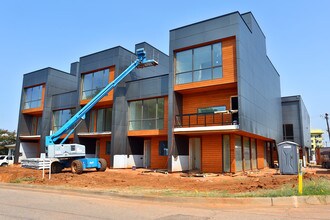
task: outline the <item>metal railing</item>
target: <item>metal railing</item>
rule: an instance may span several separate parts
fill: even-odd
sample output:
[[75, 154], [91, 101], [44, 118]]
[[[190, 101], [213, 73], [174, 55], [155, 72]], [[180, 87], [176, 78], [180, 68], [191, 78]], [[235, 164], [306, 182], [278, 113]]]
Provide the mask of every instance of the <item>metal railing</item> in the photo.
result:
[[238, 117], [233, 117], [233, 113], [237, 115], [237, 110], [233, 111], [229, 110], [230, 111], [224, 111], [205, 113], [198, 113], [184, 114], [176, 115], [175, 120], [175, 127], [193, 127], [212, 126], [235, 125], [239, 124], [238, 123]]

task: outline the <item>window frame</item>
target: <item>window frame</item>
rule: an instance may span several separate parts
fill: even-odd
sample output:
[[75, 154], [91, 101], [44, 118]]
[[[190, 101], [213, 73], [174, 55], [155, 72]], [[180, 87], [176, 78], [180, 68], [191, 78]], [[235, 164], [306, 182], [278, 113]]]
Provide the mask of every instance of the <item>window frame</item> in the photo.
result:
[[[83, 73], [81, 76], [81, 90], [80, 95], [81, 99], [79, 100], [89, 100], [93, 98], [103, 89], [107, 86], [110, 81], [110, 68], [104, 68], [106, 69], [101, 69], [93, 71], [94, 72]], [[94, 87], [96, 81], [95, 74], [100, 73], [98, 72], [102, 72], [102, 88], [100, 88]], [[87, 75], [92, 76], [92, 83], [91, 87], [93, 88], [86, 90], [84, 88], [85, 82], [85, 78]], [[90, 95], [83, 94], [87, 92], [93, 92], [96, 94]], [[107, 77], [104, 76], [107, 74]]]
[[[30, 87], [28, 87], [24, 88], [24, 93], [23, 106], [23, 110], [39, 108], [42, 106], [43, 91], [44, 85], [42, 84], [38, 85], [37, 85]], [[37, 88], [39, 88], [40, 94], [37, 94], [38, 95], [37, 99], [33, 98], [34, 97], [34, 93], [32, 92]], [[30, 104], [35, 102], [39, 102], [37, 106], [31, 107], [32, 105]], [[26, 107], [26, 104], [29, 103], [29, 107]], [[30, 95], [29, 93], [28, 95], [28, 91], [31, 91]], [[28, 102], [27, 99], [27, 98], [29, 98]], [[40, 98], [39, 96], [40, 95]], [[29, 96], [31, 97], [28, 97]]]
[[[109, 108], [102, 108], [92, 109], [89, 114], [89, 122], [88, 131], [91, 133], [96, 133], [111, 132], [112, 128], [112, 109], [113, 110], [110, 106]], [[100, 120], [99, 115], [101, 111], [102, 113], [103, 120]], [[110, 116], [110, 119], [107, 118], [107, 112], [109, 111], [111, 112], [108, 116]], [[102, 121], [102, 125], [99, 125], [98, 122]], [[107, 122], [109, 122], [110, 127], [107, 126]], [[107, 129], [108, 127], [109, 129], [109, 130]], [[100, 130], [98, 129], [101, 128]]]
[[[146, 130], [160, 130], [164, 129], [165, 109], [165, 99], [164, 97], [160, 97], [158, 98], [144, 99], [142, 100], [130, 101], [128, 105], [129, 105], [129, 114], [128, 127], [129, 131]], [[154, 100], [156, 101], [156, 105], [154, 109], [156, 114], [157, 115], [153, 118], [145, 118], [145, 108], [148, 107], [144, 103], [147, 101], [152, 101], [150, 100]], [[141, 104], [140, 112], [137, 112], [140, 114], [134, 114], [134, 119], [132, 119], [132, 115], [133, 106], [130, 106], [134, 103], [138, 103], [139, 101]], [[148, 122], [154, 122], [155, 126], [152, 126], [148, 128], [145, 125], [146, 122], [150, 121]], [[160, 106], [162, 106], [162, 109], [160, 109]], [[134, 123], [138, 123], [137, 125]]]
[[[184, 84], [204, 81], [209, 80], [219, 79], [223, 78], [223, 63], [222, 42], [220, 41], [218, 42], [214, 42], [206, 45], [200, 46], [185, 50], [175, 52], [175, 71], [174, 69], [175, 77], [175, 84], [178, 85]], [[210, 54], [209, 54], [211, 58], [210, 61], [211, 66], [204, 67], [201, 67], [197, 69], [195, 69], [196, 55], [195, 54], [196, 50], [200, 50], [207, 47], [211, 47]], [[188, 70], [184, 68], [184, 71], [177, 72], [178, 70], [178, 60], [177, 58], [180, 53], [189, 53], [187, 52], [191, 51], [191, 69]], [[221, 61], [218, 65], [215, 61], [215, 57], [214, 59], [216, 47], [218, 45], [220, 45], [220, 48], [218, 48], [220, 52], [220, 59]], [[202, 79], [204, 74], [203, 75], [203, 71], [209, 71], [207, 70], [211, 70], [211, 78]], [[216, 75], [216, 72], [217, 68], [221, 70], [218, 78]], [[194, 74], [200, 74], [200, 79], [198, 80], [194, 80], [197, 79]], [[187, 77], [185, 78], [181, 76], [187, 75]], [[179, 82], [180, 76], [182, 77], [180, 81]], [[188, 76], [191, 75], [190, 77]]]
[[[293, 124], [283, 124], [283, 139], [286, 141], [294, 141], [294, 128]], [[290, 129], [291, 133], [292, 131], [292, 136], [287, 134], [288, 133], [289, 133], [287, 129]], [[291, 130], [290, 128], [291, 126]]]
[[[75, 108], [68, 108], [64, 109], [61, 109], [53, 110], [52, 119], [52, 128], [53, 132], [59, 131], [57, 130], [59, 129], [69, 120], [74, 116], [75, 112]], [[61, 112], [61, 115], [63, 115], [63, 111], [67, 111], [65, 110], [69, 110], [71, 115], [66, 122], [61, 121], [59, 125], [55, 126], [55, 112]], [[55, 127], [57, 128], [55, 131]]]

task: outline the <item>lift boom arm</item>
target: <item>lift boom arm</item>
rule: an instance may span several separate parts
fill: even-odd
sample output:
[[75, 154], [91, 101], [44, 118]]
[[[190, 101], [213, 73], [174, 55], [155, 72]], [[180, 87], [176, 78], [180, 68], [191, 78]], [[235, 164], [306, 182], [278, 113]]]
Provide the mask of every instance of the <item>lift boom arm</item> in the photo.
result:
[[143, 48], [136, 50], [137, 59], [124, 71], [104, 88], [69, 120], [57, 131], [53, 134], [49, 136], [46, 136], [45, 143], [46, 147], [53, 144], [64, 134], [70, 129], [71, 129], [67, 134], [65, 138], [61, 142], [62, 145], [66, 140], [74, 131], [77, 126], [81, 121], [85, 119], [86, 113], [90, 111], [101, 99], [105, 96], [122, 80], [133, 70], [136, 68], [141, 68], [158, 65], [158, 63], [154, 60], [146, 60], [146, 54]]

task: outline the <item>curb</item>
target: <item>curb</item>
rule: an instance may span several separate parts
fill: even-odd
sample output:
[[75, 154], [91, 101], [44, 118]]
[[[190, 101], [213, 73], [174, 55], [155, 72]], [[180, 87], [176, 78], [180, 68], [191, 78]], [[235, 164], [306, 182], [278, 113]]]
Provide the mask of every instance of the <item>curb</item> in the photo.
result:
[[255, 197], [233, 198], [226, 198], [222, 197], [217, 198], [211, 197], [167, 197], [161, 196], [139, 195], [120, 194], [115, 192], [93, 191], [82, 190], [78, 189], [74, 189], [58, 188], [50, 186], [44, 186], [28, 185], [8, 183], [0, 183], [0, 185], [12, 189], [27, 189], [36, 191], [40, 191], [52, 193], [59, 193], [71, 194], [79, 196], [86, 196], [90, 197], [92, 195], [96, 197], [109, 198], [113, 197], [121, 199], [126, 199], [143, 201], [164, 202], [186, 204], [192, 205], [198, 207], [203, 207], [204, 205], [211, 206], [215, 208], [234, 205], [239, 205], [247, 207], [251, 206], [256, 207], [273, 207], [271, 206], [280, 207], [300, 207], [320, 205], [330, 205], [330, 195], [322, 196], [302, 196], [280, 197]]

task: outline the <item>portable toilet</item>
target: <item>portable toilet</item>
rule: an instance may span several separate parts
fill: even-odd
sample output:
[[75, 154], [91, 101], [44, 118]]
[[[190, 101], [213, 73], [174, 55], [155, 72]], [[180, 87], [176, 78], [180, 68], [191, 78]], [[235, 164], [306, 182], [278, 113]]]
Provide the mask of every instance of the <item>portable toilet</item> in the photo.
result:
[[298, 174], [299, 151], [299, 145], [296, 143], [288, 141], [284, 141], [286, 142], [282, 142], [277, 145], [278, 151], [280, 173], [283, 174]]

